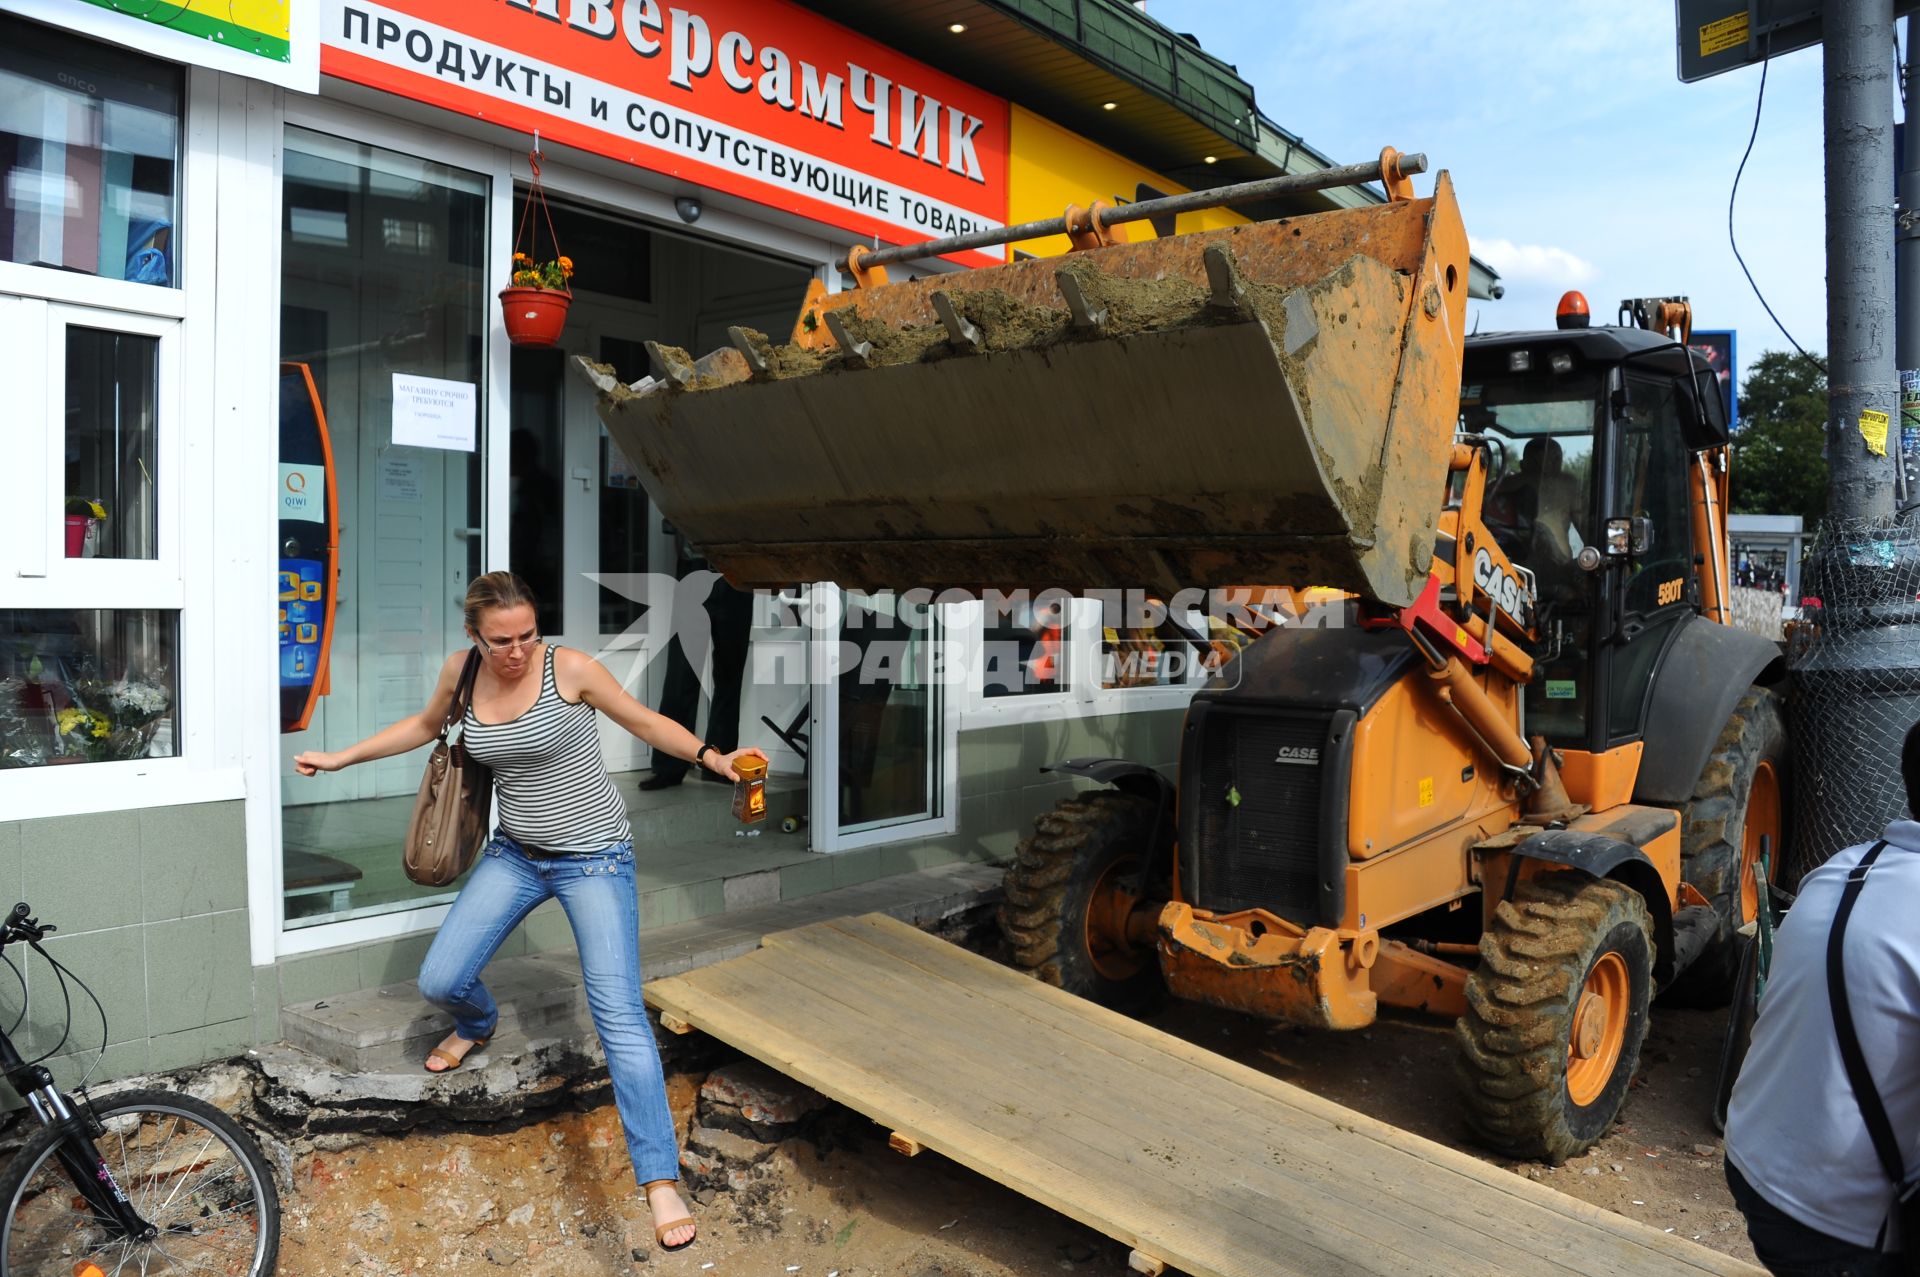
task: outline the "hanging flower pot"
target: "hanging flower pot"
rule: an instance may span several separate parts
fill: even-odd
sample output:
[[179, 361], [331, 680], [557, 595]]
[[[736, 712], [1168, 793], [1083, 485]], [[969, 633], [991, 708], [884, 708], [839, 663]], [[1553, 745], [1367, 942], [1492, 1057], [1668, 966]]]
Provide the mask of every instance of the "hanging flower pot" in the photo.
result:
[[[537, 146], [530, 156], [531, 178], [515, 243], [510, 272], [511, 283], [499, 293], [505, 326], [511, 341], [518, 346], [553, 347], [563, 332], [571, 297], [570, 281], [575, 271], [572, 260], [560, 252], [540, 179], [540, 158]], [[538, 223], [532, 226], [533, 235], [528, 237], [530, 217], [536, 202], [542, 212], [553, 254], [543, 259], [520, 249], [524, 239], [529, 249], [538, 249]]]
[[513, 345], [553, 347], [562, 335], [572, 298], [571, 291], [517, 285], [504, 288], [499, 294], [506, 331]]

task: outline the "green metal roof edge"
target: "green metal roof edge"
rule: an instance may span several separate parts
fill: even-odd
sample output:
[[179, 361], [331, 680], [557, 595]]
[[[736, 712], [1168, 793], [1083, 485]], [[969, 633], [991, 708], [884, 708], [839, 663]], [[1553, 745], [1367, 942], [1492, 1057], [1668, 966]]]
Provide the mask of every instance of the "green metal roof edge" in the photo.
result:
[[1122, 0], [979, 0], [1069, 48], [1096, 65], [1157, 96], [1251, 152], [1257, 144], [1258, 129], [1253, 87], [1223, 62]]
[[[1333, 160], [1261, 115], [1259, 119], [1261, 139], [1255, 153], [1283, 174], [1303, 173], [1335, 166]], [[1487, 264], [1469, 255], [1469, 297], [1482, 300], [1499, 300], [1505, 293], [1497, 271]], [[1382, 188], [1369, 184], [1329, 189], [1319, 193], [1335, 207], [1356, 208], [1384, 202], [1385, 194]]]

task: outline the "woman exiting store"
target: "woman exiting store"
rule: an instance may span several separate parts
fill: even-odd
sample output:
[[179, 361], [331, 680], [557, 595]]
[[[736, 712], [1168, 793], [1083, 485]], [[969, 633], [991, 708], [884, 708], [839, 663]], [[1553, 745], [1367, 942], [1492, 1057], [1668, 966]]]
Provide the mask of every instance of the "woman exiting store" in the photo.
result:
[[[496, 572], [475, 579], [464, 600], [467, 632], [483, 654], [463, 724], [465, 747], [494, 773], [500, 821], [435, 938], [419, 974], [421, 996], [453, 1015], [454, 1031], [428, 1055], [428, 1072], [450, 1072], [487, 1041], [498, 1020], [498, 1007], [479, 977], [512, 928], [546, 899], [558, 897], [573, 929], [593, 1021], [602, 1043], [637, 1179], [646, 1195], [660, 1245], [679, 1250], [696, 1239], [696, 1227], [677, 1189], [678, 1154], [658, 1050], [642, 1001], [633, 842], [625, 807], [609, 777], [599, 743], [597, 717], [602, 713], [655, 750], [705, 767], [724, 778], [737, 780], [736, 759], [765, 756], [751, 747], [722, 754], [683, 727], [638, 703], [593, 657], [541, 641], [532, 592], [512, 573]], [[456, 693], [469, 653], [449, 655], [424, 710], [340, 752], [307, 752], [294, 759], [298, 773], [308, 776], [406, 752], [435, 739]]]

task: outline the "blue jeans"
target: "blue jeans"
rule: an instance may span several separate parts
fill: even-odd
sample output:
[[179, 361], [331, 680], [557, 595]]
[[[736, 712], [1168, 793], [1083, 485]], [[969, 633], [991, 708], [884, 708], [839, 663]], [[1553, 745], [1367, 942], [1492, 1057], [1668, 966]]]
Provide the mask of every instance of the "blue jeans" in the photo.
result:
[[513, 838], [498, 831], [483, 849], [424, 960], [417, 985], [424, 999], [452, 1014], [457, 1034], [471, 1041], [492, 1035], [499, 1009], [479, 977], [508, 934], [540, 903], [557, 896], [572, 926], [593, 1021], [603, 1049], [638, 1182], [678, 1179], [678, 1151], [659, 1052], [642, 1000], [638, 907], [631, 842], [624, 842], [595, 853], [531, 858]]

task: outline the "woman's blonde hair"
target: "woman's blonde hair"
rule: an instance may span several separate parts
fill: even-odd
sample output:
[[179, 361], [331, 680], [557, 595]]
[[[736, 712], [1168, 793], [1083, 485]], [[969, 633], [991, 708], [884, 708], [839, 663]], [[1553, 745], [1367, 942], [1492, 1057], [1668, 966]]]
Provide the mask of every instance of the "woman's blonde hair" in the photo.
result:
[[510, 571], [499, 571], [483, 574], [472, 581], [464, 598], [464, 617], [467, 628], [477, 635], [481, 616], [488, 611], [524, 605], [537, 611], [537, 602], [533, 593], [522, 579]]

